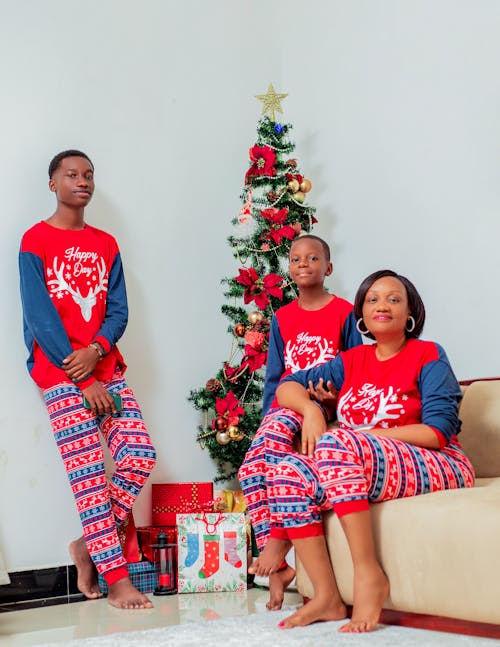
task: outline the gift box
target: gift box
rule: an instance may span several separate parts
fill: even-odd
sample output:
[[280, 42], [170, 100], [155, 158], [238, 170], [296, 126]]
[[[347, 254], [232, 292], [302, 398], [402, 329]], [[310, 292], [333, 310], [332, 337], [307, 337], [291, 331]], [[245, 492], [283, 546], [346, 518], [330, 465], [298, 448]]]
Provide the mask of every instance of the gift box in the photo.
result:
[[143, 559], [139, 545], [137, 531], [132, 513], [130, 513], [126, 520], [117, 530], [118, 535], [124, 558], [129, 563], [139, 562]]
[[185, 483], [170, 483], [152, 484], [152, 526], [172, 526], [176, 525], [176, 515], [182, 513], [193, 513], [213, 510], [213, 483], [209, 482], [189, 482]]
[[138, 527], [137, 530], [139, 549], [146, 560], [153, 562], [153, 544], [157, 543], [158, 534], [162, 531], [164, 532], [167, 538], [167, 543], [177, 545], [177, 526], [145, 526], [143, 527]]
[[218, 513], [177, 514], [178, 542], [178, 593], [185, 593], [233, 591], [246, 591], [247, 575], [247, 544], [245, 515], [241, 513]]
[[[140, 591], [143, 593], [151, 593], [154, 591], [156, 583], [156, 572], [153, 564], [148, 561], [143, 561], [127, 564], [127, 567], [132, 584]], [[108, 594], [108, 586], [103, 576], [99, 573], [98, 578], [98, 585], [103, 594]]]
[[246, 502], [242, 490], [235, 490], [223, 489], [214, 491], [214, 511], [229, 512], [246, 512]]

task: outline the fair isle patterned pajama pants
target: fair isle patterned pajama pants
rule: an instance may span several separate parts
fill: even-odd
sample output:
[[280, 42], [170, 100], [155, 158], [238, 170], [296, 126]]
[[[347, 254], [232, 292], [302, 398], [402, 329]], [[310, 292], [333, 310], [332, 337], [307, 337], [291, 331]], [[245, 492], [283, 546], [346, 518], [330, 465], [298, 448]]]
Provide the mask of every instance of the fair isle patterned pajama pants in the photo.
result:
[[245, 497], [248, 511], [259, 551], [262, 552], [270, 535], [270, 504], [268, 492], [269, 483], [272, 479], [276, 468], [284, 458], [292, 452], [293, 442], [294, 437], [300, 433], [303, 417], [290, 409], [276, 408], [269, 411], [263, 420], [253, 439], [238, 473], [240, 484]]
[[[99, 573], [103, 574], [109, 585], [128, 574], [116, 528], [126, 520], [134, 502], [155, 464], [156, 454], [133, 393], [119, 373], [115, 373], [112, 379], [103, 385], [111, 392], [121, 394], [123, 403], [122, 413], [113, 415], [96, 415], [83, 407], [81, 391], [73, 384], [65, 382], [44, 390], [43, 394], [58, 448], [62, 458], [75, 499], [83, 530], [85, 541], [91, 557]], [[105, 472], [104, 453], [98, 430], [100, 429], [117, 467], [108, 484]]]
[[274, 470], [269, 482], [269, 501], [271, 512], [271, 537], [292, 539], [323, 534], [321, 512], [333, 509], [338, 516], [369, 509], [369, 504], [443, 490], [470, 487], [474, 485], [474, 470], [456, 439], [441, 451], [418, 447], [399, 440], [391, 439], [359, 431], [349, 431], [334, 427], [322, 436], [317, 445], [314, 459], [295, 453], [287, 455]]

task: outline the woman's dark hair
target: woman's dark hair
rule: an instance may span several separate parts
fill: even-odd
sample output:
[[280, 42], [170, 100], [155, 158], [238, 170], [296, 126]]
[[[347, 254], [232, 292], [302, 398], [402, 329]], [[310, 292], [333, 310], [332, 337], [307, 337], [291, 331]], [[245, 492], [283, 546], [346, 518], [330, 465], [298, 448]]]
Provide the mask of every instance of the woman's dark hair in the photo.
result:
[[51, 179], [54, 173], [60, 165], [62, 160], [68, 157], [81, 157], [87, 159], [94, 170], [94, 165], [88, 156], [84, 152], [77, 150], [73, 149], [69, 149], [61, 152], [54, 156], [49, 165], [48, 174]]
[[[354, 313], [357, 321], [363, 317], [362, 310], [366, 295], [373, 284], [378, 280], [384, 277], [392, 277], [397, 279], [402, 283], [406, 290], [410, 312], [415, 321], [415, 328], [410, 332], [405, 329], [405, 334], [407, 338], [413, 337], [418, 338], [423, 330], [425, 319], [425, 308], [421, 298], [413, 283], [404, 277], [391, 270], [379, 270], [366, 277], [362, 282], [356, 294], [354, 302]], [[374, 340], [373, 335], [369, 332], [365, 335]]]

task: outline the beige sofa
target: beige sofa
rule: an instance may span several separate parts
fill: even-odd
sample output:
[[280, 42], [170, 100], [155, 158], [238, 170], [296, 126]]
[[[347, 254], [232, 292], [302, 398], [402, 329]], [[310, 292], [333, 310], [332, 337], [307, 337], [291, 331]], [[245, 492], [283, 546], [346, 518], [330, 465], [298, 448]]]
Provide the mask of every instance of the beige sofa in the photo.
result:
[[[391, 593], [383, 608], [405, 612], [500, 625], [500, 379], [489, 381], [477, 381], [463, 388], [464, 396], [460, 408], [462, 428], [459, 438], [476, 471], [475, 488], [435, 493], [372, 505], [374, 531], [379, 558], [391, 584]], [[349, 550], [338, 520], [332, 512], [325, 515], [325, 532], [334, 569], [341, 594], [347, 605], [353, 602], [353, 572]], [[297, 559], [297, 588], [304, 597], [313, 597], [313, 588], [301, 564]]]

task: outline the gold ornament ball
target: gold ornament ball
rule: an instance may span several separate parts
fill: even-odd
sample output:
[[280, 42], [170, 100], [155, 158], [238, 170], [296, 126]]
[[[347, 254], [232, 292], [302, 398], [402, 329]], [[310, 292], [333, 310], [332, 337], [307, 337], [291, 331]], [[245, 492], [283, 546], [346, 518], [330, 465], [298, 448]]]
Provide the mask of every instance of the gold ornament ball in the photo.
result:
[[243, 323], [239, 323], [234, 326], [234, 334], [238, 337], [242, 337], [245, 335], [246, 329], [245, 325]]
[[288, 182], [287, 186], [290, 192], [295, 193], [298, 191], [299, 191], [300, 186], [298, 180], [294, 179], [293, 179]]
[[234, 441], [241, 441], [244, 436], [237, 426], [229, 426], [226, 432], [230, 439]]
[[300, 190], [305, 193], [309, 192], [311, 190], [312, 186], [311, 181], [306, 178], [304, 178], [302, 182], [300, 184]]
[[304, 202], [305, 198], [305, 193], [304, 193], [301, 191], [296, 191], [298, 192], [294, 193], [293, 197], [297, 202], [302, 203]]
[[257, 311], [253, 311], [248, 314], [248, 319], [251, 324], [255, 324], [263, 320], [264, 318], [263, 314], [261, 312]]
[[230, 439], [228, 435], [225, 431], [218, 431], [216, 435], [216, 439], [219, 444], [221, 445], [225, 445], [229, 443]]

